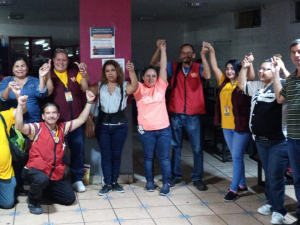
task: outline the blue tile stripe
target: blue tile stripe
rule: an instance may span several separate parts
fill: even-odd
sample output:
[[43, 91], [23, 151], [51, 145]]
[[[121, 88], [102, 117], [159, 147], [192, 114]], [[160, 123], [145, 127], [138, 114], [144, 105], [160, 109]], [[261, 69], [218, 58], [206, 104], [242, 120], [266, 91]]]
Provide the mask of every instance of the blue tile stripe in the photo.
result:
[[102, 199], [107, 200], [112, 200], [114, 198], [112, 197], [105, 197]]
[[44, 225], [56, 225], [53, 223], [44, 223]]
[[127, 190], [136, 190], [136, 187], [127, 187]]
[[185, 215], [180, 215], [178, 216], [182, 219], [190, 219], [191, 217], [187, 214]]
[[209, 206], [211, 204], [208, 202], [200, 202], [200, 205], [202, 205], [205, 206], [203, 205]]
[[149, 206], [147, 205], [140, 205], [139, 207], [141, 210], [145, 209], [149, 209]]
[[243, 214], [248, 215], [254, 215], [254, 212], [250, 211], [244, 211]]
[[222, 191], [218, 191], [219, 194], [226, 194], [228, 192], [223, 190]]
[[20, 212], [12, 212], [11, 211], [10, 216], [20, 216]]
[[114, 224], [115, 223], [124, 222], [124, 219], [122, 218], [118, 218], [120, 219], [113, 219]]
[[86, 212], [86, 209], [84, 208], [80, 208], [76, 209], [76, 212]]

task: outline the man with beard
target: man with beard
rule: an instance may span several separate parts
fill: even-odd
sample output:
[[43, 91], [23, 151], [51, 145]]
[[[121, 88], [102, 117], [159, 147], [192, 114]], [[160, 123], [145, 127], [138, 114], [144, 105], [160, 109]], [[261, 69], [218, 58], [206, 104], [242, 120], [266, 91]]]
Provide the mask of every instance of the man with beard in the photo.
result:
[[[185, 44], [180, 47], [180, 52], [179, 57], [183, 62], [168, 62], [167, 67], [167, 73], [170, 80], [170, 85], [172, 90], [169, 101], [168, 108], [172, 130], [172, 178], [170, 183], [170, 187], [181, 182], [182, 174], [180, 166], [181, 162], [182, 136], [183, 128], [186, 130], [193, 151], [194, 167], [193, 171], [191, 175], [194, 187], [195, 185], [198, 190], [207, 190], [206, 184], [202, 182], [203, 166], [203, 153], [200, 142], [201, 138], [201, 126], [200, 115], [206, 113], [202, 84], [201, 78], [209, 79], [211, 77], [210, 70], [205, 54], [207, 53], [208, 49], [203, 47], [201, 52], [202, 64], [200, 63], [193, 62], [193, 60], [196, 56], [193, 46], [189, 44]], [[150, 64], [153, 66], [161, 66], [158, 60], [160, 53], [159, 45], [166, 40], [158, 40], [157, 43], [158, 48], [153, 56]]]

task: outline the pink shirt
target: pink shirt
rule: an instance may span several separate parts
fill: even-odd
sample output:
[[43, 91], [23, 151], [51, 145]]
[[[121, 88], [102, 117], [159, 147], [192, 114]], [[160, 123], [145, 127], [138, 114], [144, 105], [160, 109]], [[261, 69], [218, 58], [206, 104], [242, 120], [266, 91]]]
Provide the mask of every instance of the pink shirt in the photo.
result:
[[167, 111], [166, 106], [165, 95], [168, 84], [168, 82], [164, 82], [159, 76], [156, 83], [151, 89], [144, 84], [139, 82], [139, 86], [137, 90], [134, 94], [136, 100], [138, 112], [138, 123], [143, 126], [143, 129], [147, 131], [164, 129], [170, 125]]

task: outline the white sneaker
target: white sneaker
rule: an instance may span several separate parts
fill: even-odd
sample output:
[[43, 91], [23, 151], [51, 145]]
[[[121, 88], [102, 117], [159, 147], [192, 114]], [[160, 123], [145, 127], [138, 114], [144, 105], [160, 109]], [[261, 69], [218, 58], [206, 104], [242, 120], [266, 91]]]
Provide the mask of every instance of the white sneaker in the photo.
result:
[[72, 184], [73, 189], [77, 192], [85, 192], [86, 190], [86, 189], [82, 181], [78, 181]]
[[271, 209], [271, 205], [267, 204], [263, 206], [262, 205], [259, 209], [258, 207], [257, 213], [258, 212], [263, 215], [271, 215], [272, 214]]
[[284, 220], [285, 220], [283, 215], [277, 212], [273, 212], [272, 214], [272, 218], [271, 223], [274, 224], [285, 224]]

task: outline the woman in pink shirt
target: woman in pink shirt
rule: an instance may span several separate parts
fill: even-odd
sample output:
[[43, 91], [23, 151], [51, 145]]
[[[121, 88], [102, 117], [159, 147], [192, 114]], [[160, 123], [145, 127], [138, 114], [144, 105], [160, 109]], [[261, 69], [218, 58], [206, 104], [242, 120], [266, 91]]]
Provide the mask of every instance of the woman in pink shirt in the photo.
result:
[[144, 83], [139, 82], [139, 86], [137, 90], [134, 94], [137, 103], [138, 115], [138, 128], [139, 136], [144, 152], [144, 163], [145, 175], [147, 182], [145, 189], [148, 191], [154, 191], [153, 160], [155, 155], [155, 151], [160, 163], [162, 174], [163, 185], [160, 192], [161, 195], [167, 195], [170, 191], [170, 185], [169, 185], [171, 174], [170, 150], [171, 144], [171, 130], [166, 105], [165, 95], [168, 84], [167, 79], [167, 73], [166, 69], [167, 65], [166, 44], [164, 41], [160, 46], [161, 56], [159, 76], [155, 68], [151, 66], [146, 69], [143, 76]]

